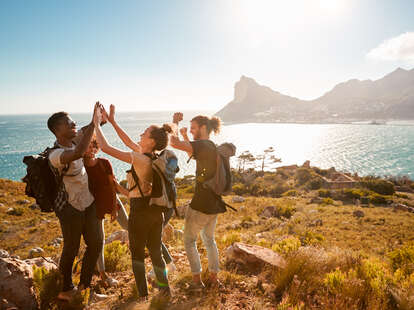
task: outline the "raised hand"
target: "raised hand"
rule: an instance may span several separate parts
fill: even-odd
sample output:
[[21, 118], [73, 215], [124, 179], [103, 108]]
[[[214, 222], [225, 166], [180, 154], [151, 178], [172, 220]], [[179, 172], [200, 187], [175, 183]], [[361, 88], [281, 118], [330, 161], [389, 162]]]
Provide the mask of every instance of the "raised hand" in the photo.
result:
[[182, 127], [180, 130], [180, 132], [183, 137], [187, 136], [187, 127]]
[[175, 114], [174, 112], [173, 118], [173, 122], [174, 124], [178, 124], [179, 122], [183, 120], [183, 113], [181, 112], [176, 112]]
[[102, 124], [107, 122], [109, 118], [106, 110], [104, 107], [104, 106], [101, 107], [102, 117], [102, 121], [101, 125]]
[[111, 123], [113, 123], [115, 120], [115, 107], [112, 103], [110, 106], [110, 112], [108, 117], [108, 121]]
[[98, 100], [95, 105], [94, 108], [93, 117], [92, 121], [97, 127], [100, 124], [101, 120], [101, 105]]

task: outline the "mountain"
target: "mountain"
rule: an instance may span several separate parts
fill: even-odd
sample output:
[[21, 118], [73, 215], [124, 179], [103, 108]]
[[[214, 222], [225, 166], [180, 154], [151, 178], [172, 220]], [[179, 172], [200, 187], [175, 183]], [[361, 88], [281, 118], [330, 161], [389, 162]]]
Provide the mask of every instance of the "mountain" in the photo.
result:
[[284, 95], [265, 86], [259, 85], [254, 79], [244, 76], [235, 84], [234, 99], [216, 114], [221, 117], [224, 121], [231, 122], [263, 121], [322, 122], [360, 121], [378, 119], [414, 119], [414, 69], [410, 70], [399, 68], [384, 77], [375, 81], [354, 79], [338, 84], [334, 88], [317, 99], [308, 101]]

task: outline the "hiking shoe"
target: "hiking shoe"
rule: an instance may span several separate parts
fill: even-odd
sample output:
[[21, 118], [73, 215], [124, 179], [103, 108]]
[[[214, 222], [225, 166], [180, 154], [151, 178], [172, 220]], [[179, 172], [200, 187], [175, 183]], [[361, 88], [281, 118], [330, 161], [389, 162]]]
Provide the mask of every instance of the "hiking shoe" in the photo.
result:
[[95, 303], [101, 301], [102, 301], [108, 298], [110, 296], [103, 294], [99, 294], [93, 291], [91, 291], [89, 298], [89, 303]]
[[204, 283], [200, 281], [201, 282], [192, 282], [189, 284], [189, 288], [188, 289], [193, 292], [199, 292], [205, 289], [205, 287]]
[[72, 290], [67, 291], [63, 291], [58, 294], [57, 299], [64, 301], [70, 302], [75, 296], [78, 292], [78, 290], [77, 288], [73, 288]]
[[108, 285], [110, 287], [117, 287], [119, 285], [119, 281], [111, 277], [108, 277], [105, 281]]

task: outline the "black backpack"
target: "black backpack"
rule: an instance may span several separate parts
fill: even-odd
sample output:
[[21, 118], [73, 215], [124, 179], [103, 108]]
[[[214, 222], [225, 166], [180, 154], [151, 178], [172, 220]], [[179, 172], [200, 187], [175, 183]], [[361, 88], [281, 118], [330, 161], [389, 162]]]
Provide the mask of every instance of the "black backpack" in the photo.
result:
[[23, 159], [23, 163], [27, 165], [27, 174], [22, 180], [26, 185], [25, 193], [27, 196], [35, 198], [36, 202], [39, 206], [42, 212], [51, 212], [55, 210], [55, 203], [58, 193], [64, 188], [63, 183], [63, 174], [69, 169], [69, 164], [64, 168], [61, 175], [55, 171], [53, 171], [48, 159], [50, 152], [58, 147], [56, 146], [52, 148], [46, 148], [44, 151], [37, 155], [25, 156]]

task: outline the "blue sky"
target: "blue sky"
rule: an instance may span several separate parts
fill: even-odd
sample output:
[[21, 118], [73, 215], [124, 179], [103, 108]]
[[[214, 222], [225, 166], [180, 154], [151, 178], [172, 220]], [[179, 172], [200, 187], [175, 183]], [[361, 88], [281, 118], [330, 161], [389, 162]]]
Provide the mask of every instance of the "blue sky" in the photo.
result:
[[352, 78], [367, 79], [378, 79], [400, 66], [407, 69], [414, 68], [414, 1], [363, 0], [301, 0], [281, 1], [275, 0], [139, 1], [22, 1], [0, 1], [0, 114], [33, 113], [47, 113], [59, 110], [74, 112], [89, 111], [96, 100], [116, 104], [119, 110], [127, 111], [150, 110], [188, 110], [205, 109], [218, 110], [232, 99], [234, 84], [242, 74], [253, 78], [258, 82], [280, 92], [303, 99], [312, 99], [320, 96], [338, 83]]

